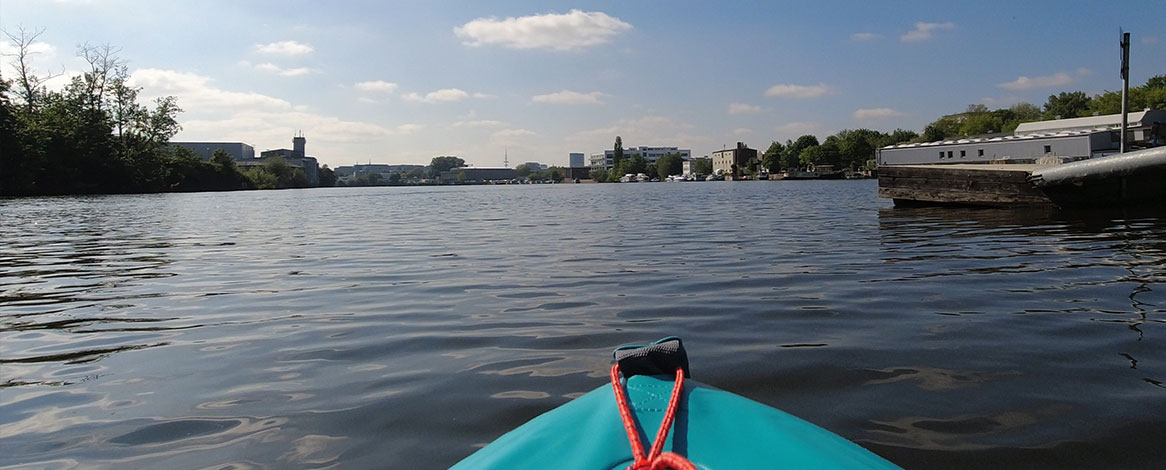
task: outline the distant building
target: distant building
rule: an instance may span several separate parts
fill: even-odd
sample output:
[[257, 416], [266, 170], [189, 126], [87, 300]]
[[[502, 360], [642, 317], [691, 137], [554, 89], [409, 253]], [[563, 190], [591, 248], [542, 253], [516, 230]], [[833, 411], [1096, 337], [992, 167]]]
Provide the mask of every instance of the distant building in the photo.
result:
[[736, 147], [713, 152], [711, 155], [714, 173], [719, 171], [726, 175], [731, 175], [735, 177], [739, 177], [743, 176], [746, 170], [757, 164], [757, 159], [758, 153], [756, 149], [751, 149], [741, 142], [737, 142]]
[[590, 169], [586, 162], [586, 155], [583, 153], [569, 153], [569, 166], [565, 170], [566, 174], [564, 176], [568, 179], [590, 179]]
[[[624, 158], [631, 158], [632, 155], [639, 154], [648, 164], [653, 164], [660, 158], [666, 155], [673, 154], [681, 156], [684, 160], [690, 158], [691, 151], [687, 149], [680, 149], [677, 147], [662, 147], [641, 146], [637, 147], [628, 147], [623, 150]], [[605, 170], [610, 170], [614, 169], [614, 150], [606, 150], [602, 153], [595, 153], [590, 156], [590, 166], [592, 170], [602, 169]]]
[[695, 173], [695, 166], [698, 161], [706, 160], [710, 160], [710, 158], [706, 156], [707, 157], [696, 157], [689, 159], [685, 159], [682, 163], [682, 173], [685, 175], [690, 175]]
[[517, 170], [510, 168], [465, 167], [461, 167], [441, 172], [439, 181], [443, 184], [464, 183], [481, 183], [495, 181], [507, 181], [518, 178]]
[[306, 148], [306, 138], [301, 134], [293, 137], [293, 149], [280, 149], [268, 150], [261, 152], [260, 160], [264, 162], [272, 158], [279, 157], [283, 158], [289, 165], [303, 170], [309, 184], [316, 187], [319, 183], [318, 174], [318, 162], [315, 157], [306, 156], [305, 152]]
[[[1120, 146], [1120, 114], [1034, 122], [1020, 124], [1012, 134], [999, 134], [948, 139], [942, 141], [892, 145], [877, 150], [878, 165], [969, 163], [985, 163], [995, 161], [1008, 161], [1017, 163], [1032, 162], [1041, 157], [1054, 157], [1061, 161], [1071, 161], [1118, 153]], [[1161, 145], [1166, 138], [1166, 133], [1163, 129], [1166, 122], [1166, 111], [1146, 110], [1128, 114], [1128, 141], [1133, 148]]]
[[201, 157], [203, 161], [210, 161], [213, 155], [216, 150], [222, 150], [233, 157], [237, 161], [250, 161], [255, 159], [255, 154], [254, 147], [249, 144], [241, 142], [170, 142], [169, 145], [183, 147], [190, 150]]

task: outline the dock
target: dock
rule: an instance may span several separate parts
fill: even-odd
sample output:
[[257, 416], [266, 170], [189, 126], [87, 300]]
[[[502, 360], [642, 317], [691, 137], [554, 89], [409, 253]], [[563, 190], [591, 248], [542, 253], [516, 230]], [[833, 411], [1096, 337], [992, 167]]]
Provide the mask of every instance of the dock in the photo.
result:
[[954, 164], [934, 165], [887, 165], [878, 168], [878, 197], [893, 199], [896, 205], [942, 204], [1007, 207], [1054, 206], [1054, 201], [1029, 181], [1033, 171], [1050, 166], [1034, 164]]

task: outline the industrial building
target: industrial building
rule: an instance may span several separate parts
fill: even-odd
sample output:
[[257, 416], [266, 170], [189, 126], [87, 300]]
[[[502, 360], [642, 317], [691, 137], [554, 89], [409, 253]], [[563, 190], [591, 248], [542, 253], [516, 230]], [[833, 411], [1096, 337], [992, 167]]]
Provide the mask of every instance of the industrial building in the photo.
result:
[[249, 144], [241, 142], [170, 142], [169, 145], [187, 148], [206, 161], [210, 161], [213, 155], [216, 150], [221, 150], [232, 156], [237, 161], [250, 161], [255, 159], [255, 151], [253, 146]]
[[757, 150], [748, 148], [743, 142], [737, 142], [736, 147], [713, 152], [711, 155], [714, 173], [719, 173], [736, 177], [742, 176], [742, 172], [751, 167], [759, 163]]
[[[691, 151], [687, 149], [680, 149], [677, 147], [662, 147], [640, 146], [638, 147], [628, 147], [623, 150], [623, 154], [624, 158], [630, 158], [634, 155], [639, 154], [649, 164], [653, 164], [660, 158], [666, 155], [673, 154], [679, 155], [685, 160], [690, 159]], [[614, 169], [614, 150], [606, 150], [602, 153], [595, 153], [590, 156], [590, 164], [592, 170], [610, 170]]]
[[[969, 137], [932, 142], [892, 145], [877, 150], [877, 162], [881, 165], [975, 163], [1002, 161], [1017, 163], [1030, 163], [1041, 157], [1054, 157], [1064, 162], [1103, 156], [1118, 153], [1121, 114], [1106, 115], [1025, 123], [1020, 124], [1012, 134], [1000, 134]], [[1166, 123], [1166, 111], [1147, 110], [1128, 114], [1127, 137], [1132, 149], [1160, 145], [1165, 140], [1163, 123]]]
[[256, 158], [254, 147], [249, 144], [241, 142], [170, 142], [170, 145], [178, 146], [186, 148], [198, 155], [205, 161], [209, 161], [216, 150], [222, 150], [231, 156], [239, 166], [246, 167], [263, 165], [272, 158], [281, 157], [292, 167], [302, 169], [309, 185], [316, 187], [319, 183], [317, 158], [305, 155], [306, 143], [306, 138], [300, 134], [293, 137], [293, 148], [268, 150], [261, 152], [260, 158]]

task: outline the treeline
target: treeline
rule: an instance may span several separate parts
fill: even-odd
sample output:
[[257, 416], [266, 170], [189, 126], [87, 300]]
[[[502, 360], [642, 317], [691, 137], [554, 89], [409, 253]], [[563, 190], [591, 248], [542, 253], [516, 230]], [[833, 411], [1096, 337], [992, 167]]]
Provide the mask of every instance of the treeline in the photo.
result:
[[239, 168], [229, 154], [220, 152], [207, 162], [186, 148], [169, 146], [169, 141], [181, 128], [176, 119], [182, 111], [174, 96], [158, 98], [147, 106], [137, 102], [141, 88], [128, 85], [128, 69], [113, 47], [85, 45], [79, 46], [78, 55], [88, 63], [88, 70], [76, 76], [60, 91], [49, 90], [44, 83], [60, 75], [38, 75], [33, 71], [30, 47], [41, 32], [29, 33], [22, 29], [16, 34], [7, 35], [16, 48], [13, 54], [16, 75], [12, 81], [0, 76], [0, 196], [129, 193], [307, 187], [307, 179], [302, 171], [277, 158], [257, 167]]
[[[956, 137], [1013, 132], [1020, 123], [1045, 120], [1061, 119], [1121, 113], [1121, 91], [1108, 91], [1089, 97], [1083, 90], [1050, 95], [1044, 105], [1039, 107], [1029, 103], [1021, 103], [1005, 108], [990, 110], [983, 104], [969, 105], [965, 112], [944, 116], [927, 125], [918, 140], [923, 142], [936, 141]], [[1128, 110], [1134, 112], [1146, 109], [1166, 109], [1166, 74], [1150, 77], [1144, 85], [1130, 88]]]

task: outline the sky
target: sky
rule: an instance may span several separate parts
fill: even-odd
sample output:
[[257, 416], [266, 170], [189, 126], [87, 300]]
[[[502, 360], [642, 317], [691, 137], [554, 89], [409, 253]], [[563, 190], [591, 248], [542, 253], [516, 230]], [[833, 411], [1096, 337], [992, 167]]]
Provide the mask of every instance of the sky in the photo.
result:
[[[676, 146], [699, 156], [743, 142], [758, 149], [808, 133], [822, 139], [843, 129], [920, 130], [928, 123], [979, 102], [993, 109], [1024, 102], [1042, 105], [1050, 94], [1079, 90], [1091, 94], [1121, 89], [1119, 31], [1132, 32], [1131, 83], [1135, 86], [1166, 72], [1166, 26], [1163, 1], [906, 1], [724, 2], [628, 0], [607, 2], [473, 1], [58, 0], [0, 0], [0, 26], [8, 33], [43, 31], [34, 45], [34, 67], [42, 73], [65, 73], [50, 84], [58, 87], [87, 66], [76, 55], [79, 44], [111, 45], [126, 62], [143, 99], [174, 95], [183, 111], [175, 141], [243, 141], [261, 150], [289, 147], [296, 132], [305, 134], [308, 154], [331, 167], [357, 163], [426, 164], [435, 156], [454, 155], [479, 168], [529, 162], [566, 166], [569, 152], [594, 153], [611, 148], [617, 135], [625, 146]], [[11, 79], [10, 55], [0, 73]], [[5, 37], [0, 52], [13, 52]]]

